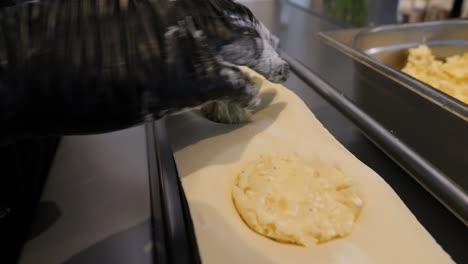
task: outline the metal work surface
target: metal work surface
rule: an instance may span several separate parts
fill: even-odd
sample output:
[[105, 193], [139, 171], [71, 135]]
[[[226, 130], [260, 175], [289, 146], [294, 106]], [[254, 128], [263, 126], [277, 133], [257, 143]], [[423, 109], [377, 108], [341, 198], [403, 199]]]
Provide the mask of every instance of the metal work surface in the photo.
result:
[[103, 135], [69, 137], [63, 138], [60, 144], [37, 211], [30, 238], [24, 248], [20, 264], [36, 264], [40, 263], [55, 264], [61, 263], [74, 264], [98, 264], [106, 263], [121, 264], [134, 263], [153, 264], [149, 192], [145, 131], [142, 126]]

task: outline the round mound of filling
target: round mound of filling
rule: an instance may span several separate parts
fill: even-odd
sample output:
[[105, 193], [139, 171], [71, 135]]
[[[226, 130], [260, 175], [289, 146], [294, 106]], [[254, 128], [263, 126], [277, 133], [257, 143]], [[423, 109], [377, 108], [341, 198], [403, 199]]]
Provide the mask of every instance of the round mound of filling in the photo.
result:
[[235, 206], [240, 216], [249, 227], [260, 234], [276, 241], [308, 246], [349, 235], [352, 231], [363, 205], [363, 201], [351, 179], [345, 175], [338, 167], [318, 164], [312, 164], [296, 158], [263, 156], [257, 160], [248, 164], [237, 177], [232, 194]]

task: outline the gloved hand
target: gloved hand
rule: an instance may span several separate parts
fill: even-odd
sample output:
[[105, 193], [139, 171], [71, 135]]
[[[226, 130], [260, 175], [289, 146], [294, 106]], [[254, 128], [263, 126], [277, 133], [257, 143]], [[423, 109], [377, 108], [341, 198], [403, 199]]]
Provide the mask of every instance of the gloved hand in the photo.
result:
[[187, 108], [218, 100], [234, 102], [246, 107], [254, 107], [258, 102], [255, 85], [234, 65], [247, 65], [263, 74], [272, 81], [283, 81], [287, 73], [287, 66], [274, 51], [269, 33], [246, 8], [228, 0], [181, 0], [170, 2], [166, 0], [42, 0], [18, 5], [0, 10], [0, 109], [0, 139], [26, 136], [79, 134], [104, 132], [125, 128]]

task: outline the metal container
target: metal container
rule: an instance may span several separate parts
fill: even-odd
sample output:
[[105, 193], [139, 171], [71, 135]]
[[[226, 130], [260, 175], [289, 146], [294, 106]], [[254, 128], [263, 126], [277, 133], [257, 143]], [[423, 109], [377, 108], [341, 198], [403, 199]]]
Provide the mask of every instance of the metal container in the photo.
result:
[[[466, 224], [468, 216], [468, 105], [415, 79], [401, 71], [406, 62], [409, 48], [415, 47], [423, 43], [430, 46], [435, 56], [440, 58], [468, 52], [468, 21], [449, 21], [447, 22], [433, 22], [403, 25], [391, 25], [368, 29], [354, 29], [320, 33], [319, 36], [323, 41], [352, 58], [355, 62], [354, 73], [354, 82], [352, 89], [342, 91], [356, 106], [394, 136], [392, 146], [400, 146], [390, 150], [382, 144], [377, 144]], [[361, 123], [364, 133], [366, 125]], [[369, 136], [372, 141], [373, 136]]]
[[381, 63], [381, 66], [390, 66], [389, 70], [397, 71], [396, 74], [401, 74], [400, 78], [406, 79], [408, 85], [418, 93], [442, 107], [447, 107], [466, 120], [468, 117], [468, 106], [465, 104], [417, 80], [412, 78], [400, 71], [406, 65], [408, 54], [408, 49], [424, 44], [430, 47], [432, 52], [437, 59], [444, 59], [452, 55], [461, 54], [468, 52], [468, 21], [458, 21], [456, 22], [439, 22], [423, 23], [401, 26], [384, 26], [359, 32], [353, 39], [352, 46], [357, 50], [362, 52]]

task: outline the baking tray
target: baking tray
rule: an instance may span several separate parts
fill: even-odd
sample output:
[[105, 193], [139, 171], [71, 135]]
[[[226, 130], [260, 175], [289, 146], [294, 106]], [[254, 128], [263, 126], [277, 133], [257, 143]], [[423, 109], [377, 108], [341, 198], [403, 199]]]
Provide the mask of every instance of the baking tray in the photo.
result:
[[201, 259], [199, 253], [189, 207], [181, 184], [166, 128], [165, 119], [161, 119], [153, 122], [148, 122], [145, 126], [147, 145], [150, 191], [152, 230], [154, 259], [156, 264], [201, 264]]
[[[365, 116], [354, 120], [365, 134], [450, 210], [467, 225], [468, 213], [468, 107], [463, 103], [415, 79], [400, 70], [405, 64], [408, 49], [424, 43], [432, 48], [436, 56], [441, 58], [468, 51], [468, 21], [447, 21], [400, 25], [392, 25], [363, 29], [349, 29], [318, 33], [319, 38], [327, 44], [348, 56], [354, 61], [353, 73], [354, 83], [350, 84], [351, 89], [336, 91]], [[303, 69], [309, 77], [315, 74], [304, 67]], [[344, 113], [349, 116], [354, 114], [348, 109]], [[370, 129], [373, 126], [377, 126], [379, 131]], [[384, 132], [389, 134], [383, 137]]]

